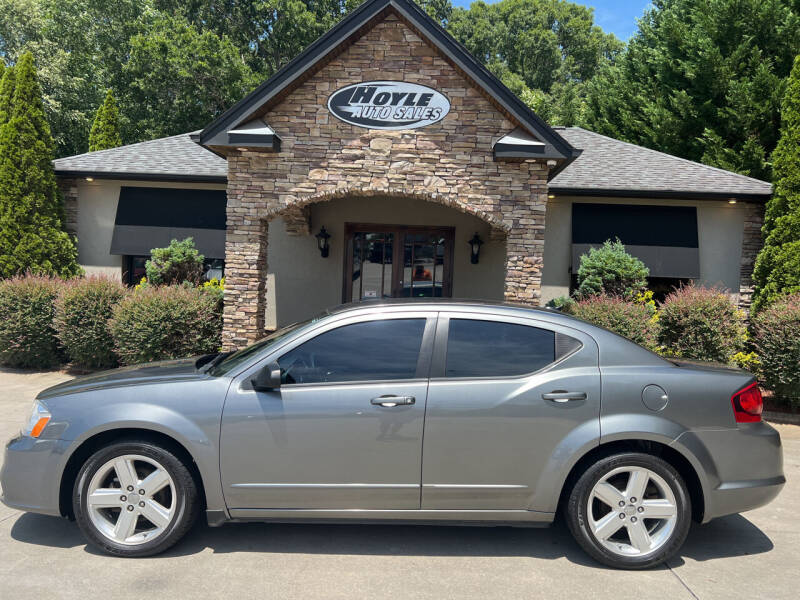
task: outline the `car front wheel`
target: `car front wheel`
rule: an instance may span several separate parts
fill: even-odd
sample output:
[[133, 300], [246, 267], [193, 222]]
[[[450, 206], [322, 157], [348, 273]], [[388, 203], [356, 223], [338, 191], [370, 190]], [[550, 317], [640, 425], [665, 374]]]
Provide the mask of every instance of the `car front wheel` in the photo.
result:
[[148, 556], [162, 552], [182, 538], [192, 525], [198, 513], [197, 489], [193, 477], [183, 462], [170, 451], [147, 441], [123, 441], [97, 450], [84, 464], [77, 477], [73, 494], [73, 508], [77, 523], [88, 540], [97, 547], [113, 555], [128, 557]]
[[569, 496], [566, 516], [572, 534], [585, 551], [601, 563], [617, 568], [636, 569], [646, 568], [668, 559], [680, 549], [688, 533], [691, 519], [691, 504], [685, 483], [678, 472], [661, 458], [642, 453], [625, 453], [605, 457], [590, 467], [580, 476]]

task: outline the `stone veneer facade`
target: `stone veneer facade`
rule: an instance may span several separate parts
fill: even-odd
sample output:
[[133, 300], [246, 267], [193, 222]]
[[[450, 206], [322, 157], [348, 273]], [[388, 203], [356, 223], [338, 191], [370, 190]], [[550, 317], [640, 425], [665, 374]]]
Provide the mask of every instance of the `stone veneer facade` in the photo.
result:
[[77, 180], [73, 178], [58, 178], [58, 186], [62, 195], [64, 211], [64, 223], [65, 229], [70, 235], [77, 236], [78, 204], [78, 187]]
[[[493, 226], [493, 237], [506, 239], [505, 299], [537, 305], [540, 297], [548, 171], [544, 161], [497, 161], [492, 155], [492, 144], [517, 126], [469, 81], [405, 23], [391, 13], [266, 112], [263, 118], [283, 140], [279, 154], [252, 150], [231, 150], [228, 155], [228, 186], [225, 301], [223, 343], [226, 350], [240, 347], [263, 335], [266, 303], [267, 223], [277, 216], [286, 218], [289, 231], [296, 235], [308, 235], [307, 207], [314, 203], [350, 196], [396, 198], [397, 203], [412, 197], [442, 204], [477, 216]], [[372, 80], [400, 80], [426, 85], [446, 94], [452, 105], [449, 113], [441, 122], [414, 130], [393, 131], [371, 130], [351, 126], [330, 115], [326, 98], [335, 90], [353, 83]]]
[[746, 202], [745, 207], [746, 213], [744, 224], [740, 269], [740, 278], [738, 304], [740, 309], [748, 313], [752, 302], [754, 287], [752, 280], [752, 275], [756, 258], [763, 244], [762, 235], [762, 230], [764, 219], [765, 206], [759, 203]]

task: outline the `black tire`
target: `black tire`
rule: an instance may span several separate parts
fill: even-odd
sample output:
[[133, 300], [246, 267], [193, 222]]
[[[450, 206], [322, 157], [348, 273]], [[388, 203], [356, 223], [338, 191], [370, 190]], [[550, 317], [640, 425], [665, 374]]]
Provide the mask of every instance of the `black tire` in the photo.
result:
[[[98, 449], [84, 464], [78, 474], [73, 489], [73, 510], [78, 525], [84, 535], [91, 544], [109, 554], [122, 557], [138, 557], [151, 556], [163, 552], [175, 544], [187, 533], [194, 523], [199, 513], [199, 505], [197, 487], [193, 477], [186, 465], [172, 452], [149, 441], [141, 440], [124, 440]], [[162, 533], [150, 540], [134, 546], [118, 543], [102, 533], [91, 520], [85, 500], [90, 482], [97, 471], [111, 459], [125, 455], [138, 455], [152, 459], [164, 468], [173, 480], [175, 489], [175, 513]]]
[[[691, 501], [685, 483], [679, 473], [669, 464], [660, 458], [648, 454], [631, 452], [612, 455], [600, 460], [586, 469], [576, 482], [569, 495], [566, 508], [566, 520], [571, 533], [578, 543], [589, 555], [602, 564], [615, 568], [626, 569], [645, 569], [659, 564], [673, 556], [683, 545], [691, 524]], [[657, 550], [642, 556], [623, 556], [608, 549], [596, 538], [589, 525], [587, 513], [590, 495], [595, 485], [608, 474], [619, 467], [643, 467], [659, 475], [670, 488], [675, 498], [677, 520], [671, 534]]]

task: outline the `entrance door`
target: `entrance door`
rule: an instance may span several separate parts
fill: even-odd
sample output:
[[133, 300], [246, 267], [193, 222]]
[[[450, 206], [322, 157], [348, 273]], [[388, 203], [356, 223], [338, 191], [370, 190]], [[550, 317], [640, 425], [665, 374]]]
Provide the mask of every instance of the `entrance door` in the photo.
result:
[[450, 227], [426, 227], [356, 224], [346, 224], [346, 245], [344, 272], [343, 301], [348, 302], [403, 297], [452, 297], [452, 264], [454, 229]]

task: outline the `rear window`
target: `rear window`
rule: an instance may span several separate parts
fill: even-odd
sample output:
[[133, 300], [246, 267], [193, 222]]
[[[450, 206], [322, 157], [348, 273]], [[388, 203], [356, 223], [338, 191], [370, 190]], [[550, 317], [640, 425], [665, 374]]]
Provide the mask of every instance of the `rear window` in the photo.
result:
[[445, 377], [497, 377], [518, 376], [536, 371], [555, 361], [556, 352], [554, 332], [536, 327], [503, 322], [463, 319], [450, 319], [449, 324], [445, 373]]

